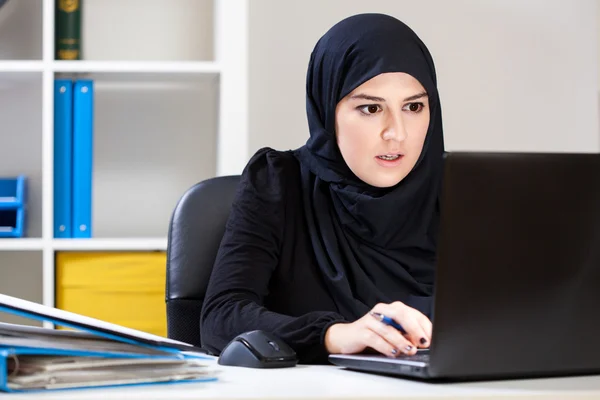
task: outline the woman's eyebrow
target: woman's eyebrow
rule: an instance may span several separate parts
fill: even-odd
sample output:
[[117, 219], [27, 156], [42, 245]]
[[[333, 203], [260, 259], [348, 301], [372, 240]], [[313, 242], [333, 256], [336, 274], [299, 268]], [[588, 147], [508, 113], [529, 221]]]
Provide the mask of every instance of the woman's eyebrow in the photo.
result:
[[349, 98], [354, 99], [360, 99], [372, 101], [381, 102], [385, 102], [385, 99], [380, 97], [373, 96], [361, 93], [360, 93], [353, 95]]
[[[352, 96], [349, 98], [354, 99], [360, 99], [379, 102], [385, 102], [385, 99], [380, 97], [368, 95], [363, 93], [358, 93]], [[424, 97], [428, 96], [426, 92], [422, 92], [408, 97], [403, 100], [404, 101], [410, 101], [418, 99]]]
[[427, 93], [428, 92], [423, 92], [412, 96], [410, 96], [404, 99], [404, 101], [410, 101], [418, 99], [424, 97], [428, 96]]

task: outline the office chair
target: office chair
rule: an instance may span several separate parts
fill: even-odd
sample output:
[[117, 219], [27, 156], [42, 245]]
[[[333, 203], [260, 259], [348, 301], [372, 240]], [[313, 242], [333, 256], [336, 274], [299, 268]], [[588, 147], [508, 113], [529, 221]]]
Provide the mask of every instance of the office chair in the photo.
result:
[[166, 299], [167, 337], [200, 347], [200, 315], [209, 279], [230, 211], [230, 207], [240, 178], [238, 175], [211, 178], [198, 183], [187, 190], [179, 200], [171, 216], [168, 232], [166, 271]]

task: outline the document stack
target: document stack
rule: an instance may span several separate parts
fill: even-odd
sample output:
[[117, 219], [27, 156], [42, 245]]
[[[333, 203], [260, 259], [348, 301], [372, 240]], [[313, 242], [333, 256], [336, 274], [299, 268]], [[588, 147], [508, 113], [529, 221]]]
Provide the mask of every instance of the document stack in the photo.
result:
[[192, 345], [120, 326], [9, 296], [0, 294], [0, 311], [65, 326], [72, 329], [61, 330], [4, 323], [0, 323], [0, 392], [22, 392], [148, 384], [191, 382], [211, 382], [217, 379], [211, 358]]

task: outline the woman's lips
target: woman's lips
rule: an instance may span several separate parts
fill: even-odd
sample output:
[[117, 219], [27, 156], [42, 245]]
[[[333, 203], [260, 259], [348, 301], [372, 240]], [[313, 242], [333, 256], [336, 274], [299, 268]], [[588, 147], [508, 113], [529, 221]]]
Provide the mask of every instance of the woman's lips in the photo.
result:
[[[385, 167], [394, 167], [400, 164], [404, 156], [405, 155], [399, 154], [390, 154], [392, 153], [380, 156], [376, 156], [375, 159], [378, 164]], [[389, 158], [385, 156], [398, 156], [394, 158]]]

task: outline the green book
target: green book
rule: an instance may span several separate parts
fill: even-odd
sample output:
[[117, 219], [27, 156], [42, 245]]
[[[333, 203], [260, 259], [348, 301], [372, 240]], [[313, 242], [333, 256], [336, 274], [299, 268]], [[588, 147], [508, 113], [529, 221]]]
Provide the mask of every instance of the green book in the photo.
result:
[[82, 0], [55, 0], [55, 59], [60, 60], [81, 60], [81, 6]]

